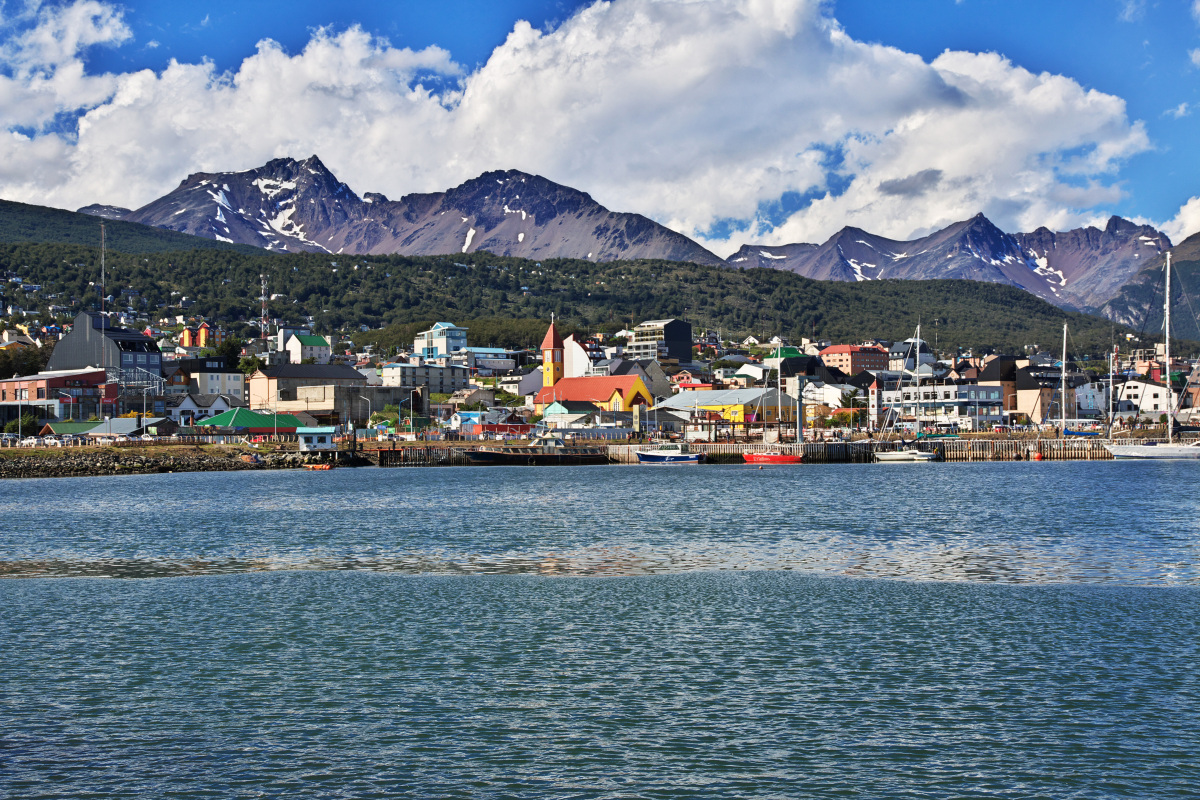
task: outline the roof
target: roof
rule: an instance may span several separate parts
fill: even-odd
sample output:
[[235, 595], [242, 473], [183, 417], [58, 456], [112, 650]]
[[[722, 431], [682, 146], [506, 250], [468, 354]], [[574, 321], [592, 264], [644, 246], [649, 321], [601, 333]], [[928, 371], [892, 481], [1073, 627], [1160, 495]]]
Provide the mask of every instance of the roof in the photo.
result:
[[236, 408], [196, 423], [196, 427], [266, 428], [292, 428], [304, 426], [302, 422], [294, 416], [289, 414], [280, 414], [276, 415], [254, 412], [244, 408]]
[[639, 376], [595, 376], [559, 379], [552, 387], [544, 387], [536, 394], [535, 403], [543, 405], [558, 401], [582, 401], [600, 403], [607, 402], [615, 392], [619, 392], [624, 396], [633, 391], [639, 383], [644, 387]]
[[557, 331], [555, 324], [552, 321], [542, 342], [540, 349], [544, 351], [548, 349], [563, 349], [563, 341]]
[[477, 355], [508, 355], [509, 351], [503, 348], [481, 347], [464, 347], [457, 352], [473, 353]]
[[563, 409], [565, 413], [572, 414], [588, 414], [600, 411], [599, 407], [593, 403], [584, 401], [563, 400], [551, 403]]
[[96, 423], [85, 432], [89, 435], [128, 435], [145, 428], [160, 424], [173, 422], [170, 417], [152, 417], [148, 416], [140, 419], [133, 417], [127, 417], [115, 418]]
[[[777, 389], [757, 387], [731, 390], [721, 390], [681, 392], [658, 404], [657, 408], [668, 409], [689, 409], [694, 407], [752, 405], [762, 402], [776, 404], [781, 396]], [[795, 403], [789, 398], [785, 402]]]
[[1016, 365], [1016, 358], [1009, 356], [1000, 356], [989, 362], [978, 375], [978, 381], [1015, 381]]
[[87, 421], [83, 422], [51, 422], [46, 425], [55, 435], [76, 435], [84, 433], [99, 424], [97, 421]]
[[842, 345], [834, 345], [820, 350], [819, 354], [823, 356], [827, 354], [856, 353], [868, 352], [882, 356], [888, 355], [886, 351], [881, 348], [882, 347], [844, 344]]
[[297, 339], [302, 346], [315, 347], [330, 347], [329, 341], [324, 337], [315, 335], [303, 334], [294, 334], [292, 338]]
[[366, 379], [359, 371], [348, 365], [342, 364], [295, 364], [287, 363], [261, 368], [258, 372], [269, 378], [300, 379], [351, 380], [365, 383]]
[[220, 400], [224, 400], [229, 407], [234, 407], [242, 405], [242, 401], [238, 398], [225, 394], [183, 394], [169, 400], [168, 405], [175, 408], [180, 406], [190, 399], [197, 408], [209, 408]]

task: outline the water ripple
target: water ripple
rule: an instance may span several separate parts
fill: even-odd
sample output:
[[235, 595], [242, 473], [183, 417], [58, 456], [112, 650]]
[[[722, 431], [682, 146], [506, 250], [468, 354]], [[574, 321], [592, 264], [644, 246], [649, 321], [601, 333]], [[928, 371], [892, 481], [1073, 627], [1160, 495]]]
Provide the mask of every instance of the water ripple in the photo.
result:
[[[1199, 494], [1193, 465], [1083, 462], [1050, 464], [923, 465], [903, 472], [856, 465], [760, 470], [714, 467], [686, 470], [650, 470], [631, 467], [344, 470], [322, 475], [279, 472], [10, 481], [0, 507], [9, 526], [0, 534], [0, 577], [168, 577], [280, 571], [359, 571], [410, 574], [532, 574], [586, 576], [633, 576], [710, 571], [796, 571], [839, 576], [951, 582], [1200, 585], [1200, 544], [1193, 533]], [[1161, 486], [1172, 486], [1170, 502], [1161, 501]]]

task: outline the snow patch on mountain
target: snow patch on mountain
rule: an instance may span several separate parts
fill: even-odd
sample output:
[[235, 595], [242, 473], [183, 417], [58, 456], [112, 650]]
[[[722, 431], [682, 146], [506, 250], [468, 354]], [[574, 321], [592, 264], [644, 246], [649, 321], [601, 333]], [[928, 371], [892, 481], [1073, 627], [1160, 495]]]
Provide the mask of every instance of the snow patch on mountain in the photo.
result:
[[284, 181], [268, 178], [259, 177], [253, 181], [252, 185], [257, 187], [269, 200], [273, 200], [276, 196], [285, 191], [295, 190], [297, 186], [296, 181]]

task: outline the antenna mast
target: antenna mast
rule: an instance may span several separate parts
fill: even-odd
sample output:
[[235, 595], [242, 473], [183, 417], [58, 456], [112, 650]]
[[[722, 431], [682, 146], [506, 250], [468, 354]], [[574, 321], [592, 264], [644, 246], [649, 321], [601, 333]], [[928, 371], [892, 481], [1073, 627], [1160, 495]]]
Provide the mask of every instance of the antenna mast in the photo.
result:
[[267, 278], [265, 273], [260, 274], [261, 288], [261, 293], [260, 297], [261, 303], [261, 310], [260, 325], [261, 337], [264, 341], [268, 338], [267, 303], [268, 296], [267, 291]]

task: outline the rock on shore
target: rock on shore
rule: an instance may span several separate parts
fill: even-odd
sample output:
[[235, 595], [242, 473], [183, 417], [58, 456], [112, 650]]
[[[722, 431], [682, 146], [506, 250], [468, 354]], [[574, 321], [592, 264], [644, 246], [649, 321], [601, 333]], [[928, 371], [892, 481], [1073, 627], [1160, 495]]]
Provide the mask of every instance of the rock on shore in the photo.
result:
[[[317, 461], [321, 458], [297, 453], [264, 454], [261, 463], [250, 463], [241, 459], [246, 451], [232, 448], [209, 447], [156, 448], [152, 451], [127, 448], [97, 448], [17, 452], [5, 451], [0, 459], [0, 478], [23, 478], [66, 477], [184, 472], [231, 471], [298, 468], [304, 464]], [[344, 466], [358, 466], [369, 462], [360, 459], [343, 457], [338, 463]]]

